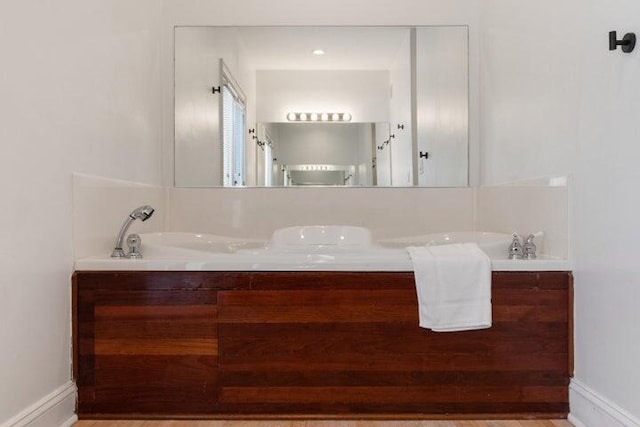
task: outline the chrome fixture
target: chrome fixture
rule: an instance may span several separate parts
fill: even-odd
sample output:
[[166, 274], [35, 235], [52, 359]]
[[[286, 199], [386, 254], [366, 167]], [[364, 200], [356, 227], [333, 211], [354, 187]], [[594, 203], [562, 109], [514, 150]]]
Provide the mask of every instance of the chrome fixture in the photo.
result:
[[523, 259], [523, 247], [521, 243], [520, 239], [517, 233], [513, 233], [513, 240], [508, 249], [508, 259]]
[[131, 234], [126, 238], [127, 245], [129, 248], [129, 252], [127, 256], [130, 259], [141, 259], [142, 255], [139, 250], [141, 245], [141, 237], [137, 234]]
[[523, 246], [523, 258], [528, 260], [535, 259], [537, 258], [536, 254], [536, 250], [537, 248], [533, 241], [534, 237], [536, 237], [532, 234], [529, 234]]
[[122, 249], [124, 237], [126, 233], [132, 222], [138, 219], [145, 221], [153, 215], [154, 211], [152, 207], [146, 205], [137, 208], [130, 213], [123, 224], [117, 238], [116, 242], [115, 247], [110, 257], [117, 258], [123, 258], [128, 257]]

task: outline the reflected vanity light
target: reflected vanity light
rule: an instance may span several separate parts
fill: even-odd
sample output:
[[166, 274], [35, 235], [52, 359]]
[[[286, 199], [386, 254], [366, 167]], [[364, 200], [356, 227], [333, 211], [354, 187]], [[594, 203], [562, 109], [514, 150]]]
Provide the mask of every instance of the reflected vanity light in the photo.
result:
[[352, 117], [350, 113], [303, 113], [289, 112], [286, 117], [288, 121], [297, 122], [305, 122], [309, 121], [318, 122], [347, 122], [351, 121]]
[[325, 51], [321, 49], [316, 49], [311, 52], [315, 55], [324, 55], [325, 53]]

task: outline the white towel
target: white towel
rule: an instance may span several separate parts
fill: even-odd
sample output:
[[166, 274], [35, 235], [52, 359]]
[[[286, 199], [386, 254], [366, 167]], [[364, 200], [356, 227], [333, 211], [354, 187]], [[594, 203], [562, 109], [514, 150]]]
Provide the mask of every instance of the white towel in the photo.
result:
[[488, 256], [474, 243], [414, 247], [407, 248], [413, 263], [419, 307], [419, 326], [438, 332], [447, 332], [489, 328], [492, 322], [491, 307], [491, 262]]

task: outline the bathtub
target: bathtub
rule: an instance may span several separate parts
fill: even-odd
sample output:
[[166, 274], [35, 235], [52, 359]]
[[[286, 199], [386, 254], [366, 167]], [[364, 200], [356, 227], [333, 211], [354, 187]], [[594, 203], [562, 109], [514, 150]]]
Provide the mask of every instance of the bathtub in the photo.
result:
[[289, 227], [275, 231], [269, 240], [235, 238], [208, 234], [177, 232], [141, 233], [143, 260], [113, 259], [107, 255], [78, 259], [75, 263], [75, 271], [116, 271], [120, 270], [173, 271], [374, 271], [407, 272], [413, 271], [411, 260], [406, 250], [406, 246], [431, 245], [470, 242], [477, 243], [490, 257], [493, 271], [569, 271], [567, 260], [543, 255], [544, 235], [537, 232], [538, 259], [534, 260], [508, 260], [507, 251], [512, 236], [508, 234], [472, 231], [467, 232], [434, 233], [415, 236], [374, 240], [371, 231], [363, 227], [341, 226], [308, 226], [304, 227]]

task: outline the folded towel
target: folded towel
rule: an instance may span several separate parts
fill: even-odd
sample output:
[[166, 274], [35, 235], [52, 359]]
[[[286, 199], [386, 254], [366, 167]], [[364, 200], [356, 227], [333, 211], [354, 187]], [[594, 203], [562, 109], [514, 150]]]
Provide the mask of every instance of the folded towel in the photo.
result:
[[474, 243], [413, 247], [407, 248], [413, 263], [419, 307], [419, 326], [438, 332], [447, 332], [489, 328], [491, 324], [491, 262], [488, 256]]

